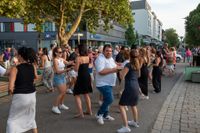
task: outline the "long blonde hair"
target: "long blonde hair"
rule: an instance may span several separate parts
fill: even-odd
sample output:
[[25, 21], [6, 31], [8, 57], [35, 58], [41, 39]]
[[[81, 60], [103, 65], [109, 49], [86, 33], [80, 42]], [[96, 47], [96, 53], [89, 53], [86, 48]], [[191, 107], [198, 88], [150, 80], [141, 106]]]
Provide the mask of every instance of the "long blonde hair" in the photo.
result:
[[130, 56], [130, 62], [131, 66], [134, 70], [139, 71], [141, 67], [140, 62], [138, 57], [139, 55], [139, 53], [137, 49], [133, 49], [132, 51], [131, 49]]
[[150, 60], [150, 59], [148, 55], [147, 49], [146, 48], [142, 48], [139, 50], [140, 56], [140, 60], [141, 66], [143, 63], [147, 63], [149, 66]]

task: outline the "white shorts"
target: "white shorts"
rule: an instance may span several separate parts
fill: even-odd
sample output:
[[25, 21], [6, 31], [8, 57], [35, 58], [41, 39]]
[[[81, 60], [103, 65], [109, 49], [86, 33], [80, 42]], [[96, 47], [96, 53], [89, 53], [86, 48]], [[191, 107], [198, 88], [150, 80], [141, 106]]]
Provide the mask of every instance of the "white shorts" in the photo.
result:
[[72, 77], [75, 78], [78, 76], [77, 72], [73, 71], [75, 70], [70, 70], [68, 73], [69, 77], [72, 78]]

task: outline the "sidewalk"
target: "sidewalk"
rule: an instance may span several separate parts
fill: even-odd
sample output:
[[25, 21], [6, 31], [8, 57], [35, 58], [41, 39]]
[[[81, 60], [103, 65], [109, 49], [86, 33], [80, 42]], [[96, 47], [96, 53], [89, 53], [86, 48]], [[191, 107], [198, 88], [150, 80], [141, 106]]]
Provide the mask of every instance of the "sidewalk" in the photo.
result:
[[155, 122], [151, 133], [200, 133], [200, 84], [196, 83], [193, 83], [184, 81], [183, 74], [171, 91], [169, 95], [163, 105], [159, 113]]

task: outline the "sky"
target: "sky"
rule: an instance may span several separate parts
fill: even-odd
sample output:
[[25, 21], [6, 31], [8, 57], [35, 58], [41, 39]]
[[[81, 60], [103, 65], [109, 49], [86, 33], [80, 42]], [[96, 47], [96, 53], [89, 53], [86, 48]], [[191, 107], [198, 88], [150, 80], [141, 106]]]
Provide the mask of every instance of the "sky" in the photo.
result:
[[[149, 4], [150, 5], [153, 12], [155, 12], [155, 13], [157, 17], [163, 24], [163, 28], [164, 30], [170, 28], [174, 28], [179, 36], [184, 36], [185, 34], [185, 20], [184, 18], [189, 15], [190, 11], [195, 10], [198, 5], [200, 2], [200, 0], [147, 0]], [[132, 1], [138, 1], [136, 0], [129, 0]]]
[[163, 24], [163, 29], [174, 28], [177, 32], [179, 36], [184, 36], [185, 34], [185, 22], [184, 18], [189, 15], [190, 11], [195, 10], [198, 5], [200, 2], [200, 0], [147, 0], [149, 4], [151, 7], [152, 11], [154, 11], [158, 18]]

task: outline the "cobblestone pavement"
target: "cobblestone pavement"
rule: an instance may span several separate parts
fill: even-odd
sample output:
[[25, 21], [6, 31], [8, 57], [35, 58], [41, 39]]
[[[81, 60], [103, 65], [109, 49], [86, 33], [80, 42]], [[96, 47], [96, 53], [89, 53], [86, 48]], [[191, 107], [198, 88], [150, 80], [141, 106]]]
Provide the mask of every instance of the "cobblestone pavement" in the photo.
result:
[[152, 133], [200, 133], [200, 84], [196, 83], [186, 82], [182, 76], [173, 88], [170, 93], [163, 105], [154, 124], [152, 131]]

